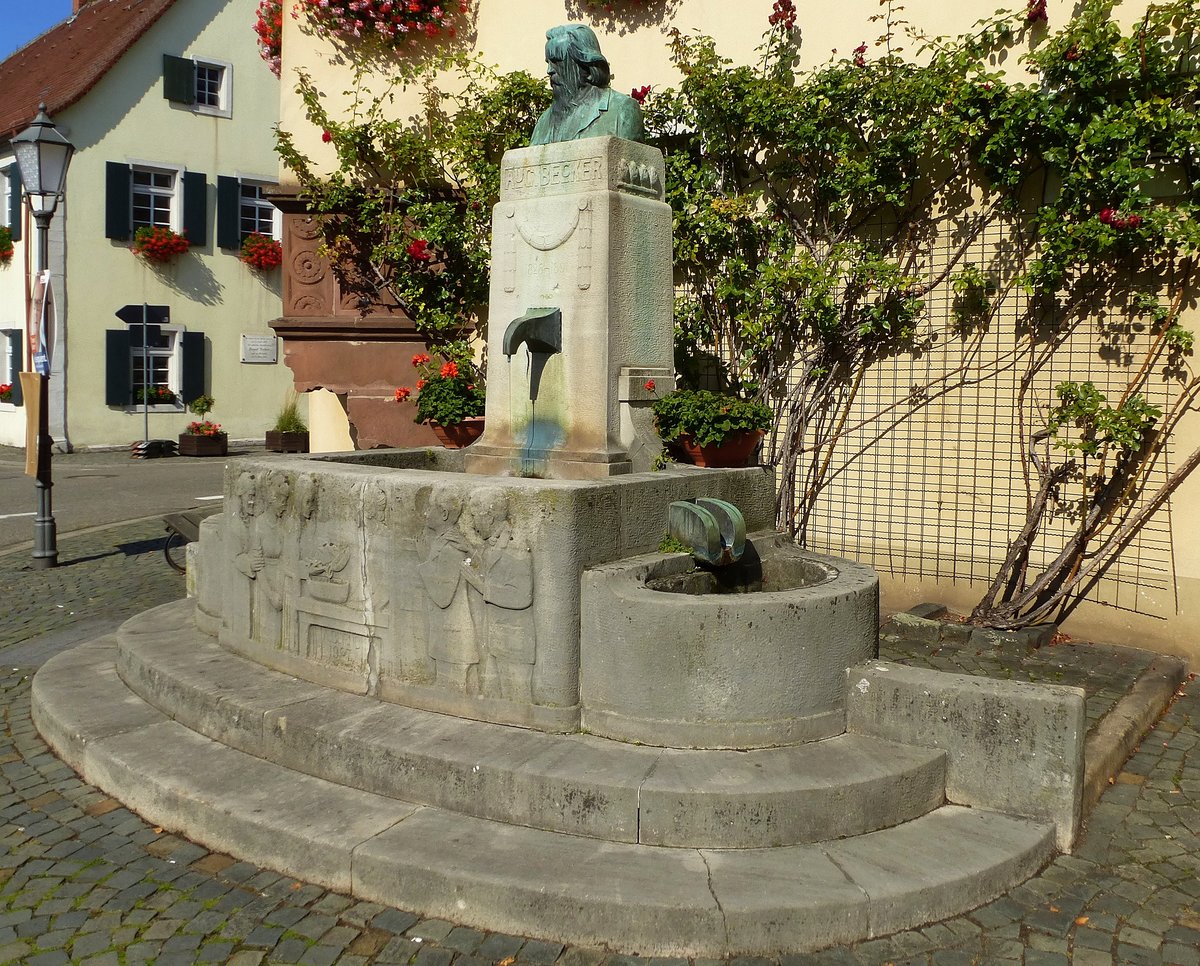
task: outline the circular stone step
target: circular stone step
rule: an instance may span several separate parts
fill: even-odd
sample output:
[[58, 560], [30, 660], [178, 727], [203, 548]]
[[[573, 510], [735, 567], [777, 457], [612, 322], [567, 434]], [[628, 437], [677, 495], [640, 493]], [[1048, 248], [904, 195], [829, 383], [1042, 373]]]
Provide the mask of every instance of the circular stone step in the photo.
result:
[[183, 600], [134, 617], [120, 629], [118, 669], [128, 686], [151, 704], [197, 732], [254, 755], [318, 777], [409, 802], [432, 805], [481, 818], [614, 841], [681, 847], [760, 848], [841, 838], [899, 824], [944, 804], [945, 753], [849, 733], [818, 742], [744, 752], [650, 748], [581, 734], [557, 735], [432, 713], [333, 690], [278, 673], [228, 651], [190, 622], [190, 604]]

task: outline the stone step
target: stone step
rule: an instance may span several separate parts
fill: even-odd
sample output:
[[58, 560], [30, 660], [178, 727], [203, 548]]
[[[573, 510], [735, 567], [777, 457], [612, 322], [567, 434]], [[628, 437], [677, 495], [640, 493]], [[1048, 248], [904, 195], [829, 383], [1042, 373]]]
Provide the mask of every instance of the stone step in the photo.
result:
[[85, 777], [153, 822], [219, 850], [358, 897], [486, 929], [663, 956], [764, 955], [859, 941], [954, 915], [991, 900], [1038, 870], [1053, 853], [1053, 826], [957, 806], [945, 806], [904, 825], [839, 841], [764, 849], [719, 850], [670, 848], [613, 842], [509, 825], [411, 804], [304, 775], [205, 738], [147, 704], [125, 686], [116, 672], [117, 640], [113, 635], [54, 657], [33, 680], [33, 720], [50, 745]]
[[120, 628], [118, 671], [138, 695], [191, 729], [240, 750], [308, 774], [381, 795], [502, 822], [622, 842], [694, 848], [762, 848], [841, 838], [901, 824], [945, 803], [945, 753], [904, 745], [875, 737], [849, 734], [817, 742], [744, 752], [679, 750], [639, 746], [581, 734], [558, 735], [452, 717], [340, 692], [272, 671], [230, 652], [192, 624], [190, 604], [183, 600], [137, 616]]

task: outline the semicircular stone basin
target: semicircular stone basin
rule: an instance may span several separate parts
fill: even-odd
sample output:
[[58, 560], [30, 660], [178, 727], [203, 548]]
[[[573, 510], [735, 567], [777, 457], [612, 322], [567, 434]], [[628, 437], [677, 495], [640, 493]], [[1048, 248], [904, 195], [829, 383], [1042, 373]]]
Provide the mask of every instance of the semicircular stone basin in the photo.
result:
[[696, 748], [759, 748], [822, 739], [844, 732], [844, 669], [877, 654], [878, 580], [872, 569], [848, 560], [814, 554], [797, 548], [776, 533], [752, 535], [741, 562], [722, 568], [702, 567], [686, 554], [649, 554], [590, 569], [582, 576], [580, 677], [582, 727], [600, 736], [658, 746]]

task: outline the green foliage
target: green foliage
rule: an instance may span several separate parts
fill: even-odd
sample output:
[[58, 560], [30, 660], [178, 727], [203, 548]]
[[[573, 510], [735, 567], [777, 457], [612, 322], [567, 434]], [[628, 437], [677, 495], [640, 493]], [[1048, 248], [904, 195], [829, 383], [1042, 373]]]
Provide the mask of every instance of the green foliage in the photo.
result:
[[482, 416], [485, 410], [485, 393], [483, 387], [474, 383], [470, 375], [447, 377], [435, 376], [421, 388], [417, 397], [417, 414], [414, 421], [419, 422], [433, 421], [445, 426], [456, 425], [466, 418]]
[[685, 434], [691, 436], [696, 444], [702, 446], [721, 443], [732, 434], [744, 431], [764, 431], [770, 428], [772, 417], [770, 408], [764, 404], [706, 390], [675, 390], [654, 401], [652, 405], [656, 428], [664, 441], [672, 441]]
[[[1151, 405], [1140, 395], [1134, 395], [1117, 407], [1109, 406], [1106, 399], [1089, 380], [1081, 383], [1066, 381], [1055, 387], [1059, 403], [1051, 412], [1048, 428], [1057, 446], [1069, 452], [1092, 456], [1111, 450], [1122, 457], [1140, 449], [1148, 432], [1162, 415], [1161, 409]], [[1073, 436], [1068, 436], [1065, 432], [1069, 427], [1079, 431]]]
[[692, 554], [693, 550], [692, 546], [667, 533], [663, 538], [658, 547], [658, 552], [665, 554], [680, 553]]
[[992, 307], [992, 298], [996, 292], [996, 286], [992, 279], [974, 263], [969, 263], [951, 278], [951, 289], [954, 294], [951, 312], [956, 321], [965, 328], [982, 323], [988, 315]]
[[212, 396], [207, 394], [202, 394], [190, 402], [187, 407], [189, 411], [202, 419], [213, 409], [215, 402]]
[[[376, 304], [399, 305], [411, 316], [432, 350], [462, 356], [478, 311], [487, 299], [491, 209], [498, 198], [500, 161], [506, 149], [525, 145], [537, 116], [550, 100], [546, 83], [522, 71], [501, 76], [467, 58], [446, 56], [416, 66], [398, 65], [379, 96], [367, 95], [369, 73], [362, 65], [356, 73], [348, 117], [330, 115], [323, 91], [303, 72], [297, 86], [308, 120], [323, 132], [336, 153], [336, 167], [329, 173], [298, 149], [294, 135], [281, 127], [277, 133], [277, 151], [299, 182], [309, 209], [323, 216], [324, 250], [333, 264], [344, 292], [357, 297], [364, 313]], [[409, 86], [422, 90], [422, 109], [416, 117], [395, 119], [395, 92]], [[445, 93], [434, 84], [438, 71], [449, 71], [458, 94]], [[377, 90], [378, 74], [369, 77]]]
[[286, 398], [278, 413], [273, 428], [274, 432], [299, 433], [307, 432], [308, 428], [300, 414], [298, 395], [292, 390]]

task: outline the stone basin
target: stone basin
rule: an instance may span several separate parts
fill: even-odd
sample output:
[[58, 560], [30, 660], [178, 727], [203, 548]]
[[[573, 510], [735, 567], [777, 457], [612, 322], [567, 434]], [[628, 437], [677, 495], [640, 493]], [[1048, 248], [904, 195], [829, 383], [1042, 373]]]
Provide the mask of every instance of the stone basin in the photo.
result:
[[726, 568], [699, 568], [689, 554], [649, 554], [590, 569], [583, 574], [580, 654], [581, 719], [585, 730], [604, 737], [659, 746], [690, 748], [762, 748], [827, 738], [844, 732], [844, 669], [877, 655], [878, 581], [872, 569], [848, 560], [817, 555], [796, 547], [779, 534], [764, 532], [750, 537], [742, 563]]

